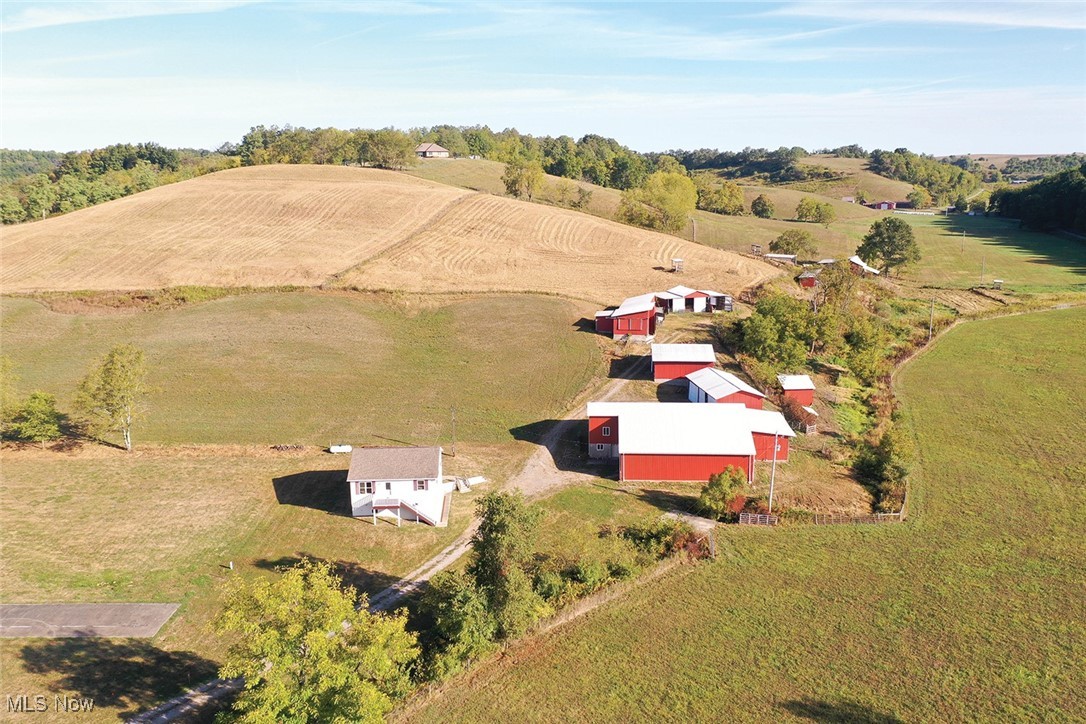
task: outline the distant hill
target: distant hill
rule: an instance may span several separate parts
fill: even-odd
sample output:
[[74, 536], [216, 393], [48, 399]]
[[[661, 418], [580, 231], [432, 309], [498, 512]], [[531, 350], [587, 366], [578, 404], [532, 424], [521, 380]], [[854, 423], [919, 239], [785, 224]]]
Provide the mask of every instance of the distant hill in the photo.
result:
[[[61, 216], [5, 229], [0, 248], [4, 260], [0, 281], [5, 291], [146, 289], [180, 285], [252, 286], [329, 284], [379, 290], [553, 293], [603, 304], [618, 302], [625, 296], [683, 282], [735, 292], [776, 275], [773, 267], [719, 250], [570, 211], [460, 189], [395, 172], [337, 166], [273, 165], [234, 169], [159, 188]], [[690, 273], [679, 280], [666, 271], [673, 256], [686, 258]]]
[[55, 169], [62, 155], [61, 153], [50, 151], [0, 149], [0, 183], [5, 183], [21, 177], [41, 173], [50, 173]]

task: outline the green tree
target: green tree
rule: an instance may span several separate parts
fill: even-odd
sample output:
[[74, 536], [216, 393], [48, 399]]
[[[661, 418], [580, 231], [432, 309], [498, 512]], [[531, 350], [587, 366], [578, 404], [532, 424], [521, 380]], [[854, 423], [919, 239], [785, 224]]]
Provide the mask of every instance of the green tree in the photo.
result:
[[696, 208], [697, 190], [693, 181], [687, 176], [675, 173], [657, 172], [648, 177], [644, 186], [624, 192], [620, 205], [619, 216], [623, 220], [637, 225], [669, 231], [677, 231], [683, 228], [691, 214]]
[[853, 196], [856, 203], [861, 204], [866, 204], [870, 199], [869, 195], [865, 190], [861, 188], [857, 188], [854, 192]]
[[827, 227], [836, 219], [836, 212], [832, 205], [828, 202], [818, 203], [813, 219], [816, 223], [820, 223]]
[[659, 156], [656, 160], [653, 172], [661, 172], [678, 173], [684, 175], [688, 174], [687, 169], [673, 156], [665, 154]]
[[907, 195], [907, 200], [913, 208], [920, 209], [932, 207], [933, 199], [930, 193], [923, 187], [916, 186], [911, 193]]
[[894, 269], [919, 261], [920, 253], [912, 228], [907, 222], [897, 217], [886, 217], [873, 223], [855, 252], [869, 264], [877, 264], [887, 274]]
[[724, 471], [712, 475], [702, 489], [696, 504], [700, 511], [717, 519], [723, 519], [731, 512], [730, 508], [736, 498], [744, 489], [746, 485], [746, 475], [739, 467], [729, 466]]
[[806, 362], [807, 350], [815, 340], [815, 331], [812, 312], [805, 302], [780, 293], [772, 293], [760, 298], [756, 304], [754, 313], [740, 323], [740, 351], [778, 370], [797, 369]]
[[774, 205], [765, 194], [761, 194], [753, 200], [751, 206], [751, 211], [753, 215], [759, 218], [771, 218], [775, 211]]
[[441, 572], [430, 580], [420, 605], [420, 611], [432, 623], [426, 630], [427, 657], [426, 674], [429, 679], [442, 679], [462, 668], [464, 662], [476, 659], [492, 649], [498, 632], [495, 617], [489, 609], [487, 599], [471, 577], [463, 572]]
[[827, 226], [836, 219], [836, 213], [832, 205], [827, 202], [819, 202], [813, 198], [808, 196], [803, 198], [797, 206], [796, 211], [796, 219], [801, 221], [821, 223]]
[[541, 513], [538, 509], [527, 507], [521, 494], [489, 493], [477, 502], [477, 510], [481, 518], [479, 527], [472, 539], [473, 556], [467, 570], [485, 596], [496, 623], [498, 638], [512, 638], [522, 633], [536, 620], [542, 609], [542, 602], [532, 588], [531, 579], [526, 570], [534, 552], [535, 533]]
[[306, 560], [273, 579], [263, 576], [248, 581], [236, 576], [228, 584], [225, 607], [213, 624], [219, 633], [237, 633], [219, 674], [225, 678], [244, 677], [245, 684], [233, 707], [233, 719], [256, 722], [382, 722], [394, 701], [410, 691], [409, 667], [418, 655], [415, 635], [406, 631], [406, 612], [393, 615], [369, 613], [365, 596], [359, 596], [353, 587], [344, 587], [329, 565]]
[[39, 442], [44, 450], [46, 442], [61, 438], [61, 430], [62, 414], [56, 409], [55, 398], [51, 395], [37, 391], [32, 393], [14, 415], [11, 425], [12, 432], [20, 439], [33, 442]]
[[810, 232], [803, 229], [789, 229], [770, 242], [769, 247], [770, 252], [775, 253], [803, 255], [815, 255], [817, 251], [814, 238]]
[[122, 344], [112, 349], [97, 368], [89, 373], [80, 386], [76, 401], [77, 407], [87, 414], [96, 428], [100, 430], [121, 432], [126, 450], [132, 451], [132, 426], [143, 412], [147, 393], [145, 356], [142, 350], [130, 344]]
[[16, 411], [16, 389], [19, 377], [15, 371], [14, 363], [9, 356], [0, 356], [0, 438], [7, 432], [9, 423]]
[[502, 177], [507, 193], [519, 199], [524, 198], [531, 201], [534, 195], [541, 186], [544, 180], [544, 173], [541, 164], [537, 161], [531, 161], [518, 157], [507, 163]]
[[403, 132], [392, 128], [388, 128], [370, 132], [365, 140], [360, 143], [359, 158], [360, 162], [367, 163], [380, 168], [395, 169], [402, 169], [410, 165], [416, 164], [418, 160], [414, 150], [417, 144], [410, 136]]
[[696, 182], [697, 190], [697, 208], [715, 213], [727, 215], [743, 215], [745, 208], [745, 201], [741, 187], [735, 183], [727, 180], [718, 185], [714, 184], [704, 175], [699, 175]]

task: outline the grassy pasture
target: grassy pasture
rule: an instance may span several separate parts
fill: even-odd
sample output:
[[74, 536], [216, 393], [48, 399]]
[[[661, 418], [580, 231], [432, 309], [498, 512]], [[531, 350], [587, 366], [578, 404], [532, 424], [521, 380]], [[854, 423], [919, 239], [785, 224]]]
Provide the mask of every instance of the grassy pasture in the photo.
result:
[[1086, 516], [1086, 467], [1081, 448], [1086, 428], [1079, 411], [1086, 408], [1086, 310], [1075, 309], [972, 323], [959, 327], [900, 373], [900, 393], [920, 454], [908, 524], [873, 527], [790, 527], [779, 530], [721, 529], [716, 562], [681, 568], [556, 631], [525, 642], [507, 656], [487, 662], [412, 714], [415, 720], [617, 720], [621, 719], [898, 721], [1033, 720], [1073, 721], [1086, 717], [1086, 605], [1082, 526]]
[[573, 325], [579, 315], [568, 302], [554, 298], [523, 296], [454, 300], [427, 307], [338, 294], [305, 292], [289, 294], [254, 294], [162, 311], [97, 314], [58, 314], [28, 299], [0, 299], [5, 353], [13, 357], [24, 390], [40, 389], [57, 394], [61, 409], [68, 409], [79, 379], [111, 346], [131, 340], [147, 352], [152, 393], [147, 421], [135, 429], [135, 443], [243, 443], [324, 445], [340, 441], [356, 444], [448, 444], [452, 438], [450, 408], [455, 407], [458, 439], [484, 443], [511, 443], [510, 429], [556, 415], [602, 366], [593, 335], [575, 332]]
[[867, 160], [860, 158], [840, 158], [823, 155], [813, 155], [802, 160], [800, 165], [815, 166], [824, 166], [844, 176], [838, 181], [813, 181], [790, 184], [791, 188], [822, 194], [838, 199], [844, 196], [854, 196], [857, 189], [863, 190], [868, 196], [870, 201], [892, 200], [903, 201], [913, 189], [912, 185], [906, 182], [890, 179], [866, 170]]

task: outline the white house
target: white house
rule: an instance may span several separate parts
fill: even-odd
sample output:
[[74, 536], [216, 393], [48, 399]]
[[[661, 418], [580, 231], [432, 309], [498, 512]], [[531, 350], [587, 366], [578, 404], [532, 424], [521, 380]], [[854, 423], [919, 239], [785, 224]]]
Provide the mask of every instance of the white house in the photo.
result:
[[356, 517], [372, 517], [375, 524], [378, 516], [393, 519], [400, 525], [404, 520], [425, 523], [440, 527], [447, 526], [454, 482], [442, 482], [442, 447], [353, 447], [347, 478], [351, 499], [352, 515]]
[[416, 147], [415, 152], [418, 157], [425, 158], [450, 158], [450, 152], [446, 149], [435, 143], [422, 143]]

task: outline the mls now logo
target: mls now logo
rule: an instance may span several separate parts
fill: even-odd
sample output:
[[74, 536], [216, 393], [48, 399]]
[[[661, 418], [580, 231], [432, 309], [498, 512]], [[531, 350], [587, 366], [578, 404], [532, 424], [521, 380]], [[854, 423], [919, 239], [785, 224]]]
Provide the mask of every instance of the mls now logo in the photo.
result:
[[53, 697], [52, 707], [47, 696], [39, 694], [35, 695], [22, 694], [14, 696], [6, 695], [6, 710], [10, 713], [39, 713], [49, 711], [64, 713], [83, 713], [92, 711], [94, 706], [93, 699], [57, 695]]

